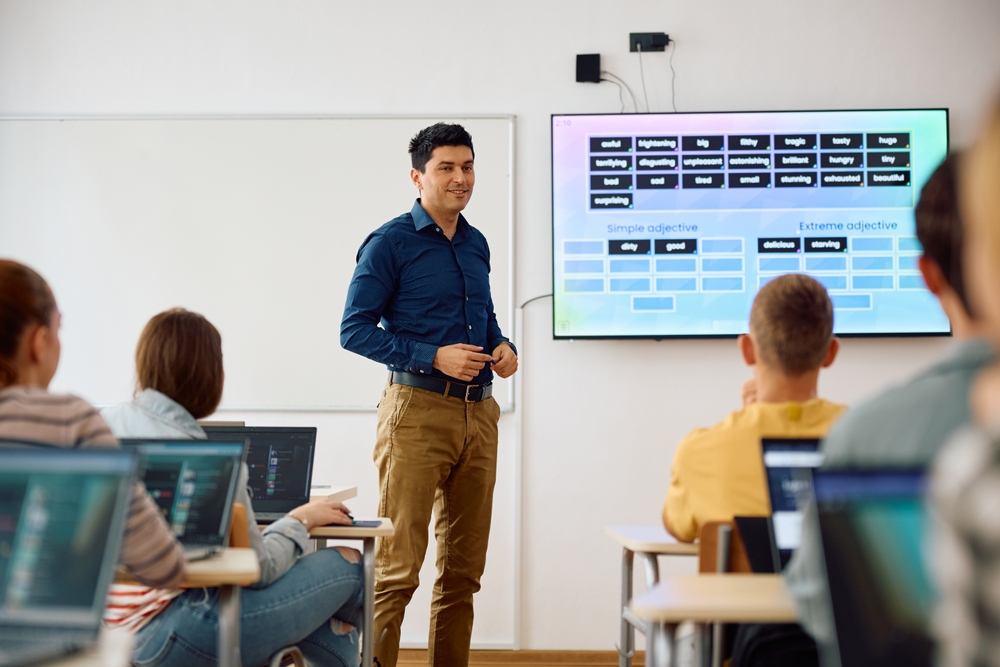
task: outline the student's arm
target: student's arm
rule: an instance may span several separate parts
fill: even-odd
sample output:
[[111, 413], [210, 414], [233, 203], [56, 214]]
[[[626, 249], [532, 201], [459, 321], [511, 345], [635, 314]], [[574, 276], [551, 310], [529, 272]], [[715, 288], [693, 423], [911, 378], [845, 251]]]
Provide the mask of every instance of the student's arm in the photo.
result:
[[260, 570], [260, 579], [249, 588], [265, 588], [278, 579], [294, 565], [297, 559], [307, 548], [309, 537], [303, 525], [295, 520], [284, 518], [273, 523], [262, 534], [258, 527], [248, 488], [248, 467], [243, 463], [238, 482], [239, 486], [235, 500], [246, 508], [246, 516], [250, 547], [257, 553]]
[[372, 234], [364, 243], [358, 253], [357, 264], [348, 292], [341, 327], [341, 344], [345, 349], [402, 371], [431, 374], [438, 347], [391, 334], [378, 326], [395, 293], [397, 287], [398, 267], [391, 241], [382, 234]]
[[671, 471], [671, 481], [663, 511], [663, 521], [665, 530], [680, 541], [687, 542], [693, 542], [698, 536], [698, 527], [692, 504], [691, 490], [685, 477], [685, 457], [687, 438], [679, 445], [675, 454]]
[[[171, 589], [179, 587], [185, 573], [186, 561], [182, 547], [168, 526], [158, 507], [148, 495], [142, 482], [136, 482], [133, 486], [120, 555], [120, 560], [138, 582], [154, 588]], [[118, 448], [119, 444], [100, 415], [95, 412], [92, 416], [78, 423], [76, 436], [73, 440], [80, 448]]]

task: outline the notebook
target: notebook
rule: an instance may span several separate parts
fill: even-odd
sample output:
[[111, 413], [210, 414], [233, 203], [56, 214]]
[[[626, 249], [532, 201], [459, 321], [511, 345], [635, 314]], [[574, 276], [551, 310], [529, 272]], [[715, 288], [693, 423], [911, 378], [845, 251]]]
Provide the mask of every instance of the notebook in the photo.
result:
[[865, 667], [891, 664], [912, 667], [931, 667], [935, 648], [929, 636], [929, 618], [935, 603], [934, 589], [923, 556], [927, 523], [923, 500], [926, 478], [922, 470], [842, 470], [838, 471], [815, 471], [814, 485], [824, 557], [837, 640], [835, 645], [820, 647], [824, 667]]
[[246, 457], [247, 444], [244, 439], [232, 439], [227, 442], [212, 442], [195, 440], [121, 439], [122, 447], [138, 449], [140, 474], [147, 491], [161, 510], [167, 522], [183, 546], [187, 560], [203, 559], [217, 553], [228, 544], [231, 511], [236, 493], [240, 468]]
[[136, 471], [135, 453], [118, 450], [12, 449], [0, 444], [0, 666], [8, 667], [34, 664], [88, 648], [96, 642], [108, 592], [114, 576]]
[[248, 438], [250, 443], [247, 460], [254, 513], [259, 523], [270, 523], [283, 517], [290, 511], [308, 502], [310, 498], [317, 429], [313, 427], [226, 427], [205, 425], [204, 430], [211, 441]]

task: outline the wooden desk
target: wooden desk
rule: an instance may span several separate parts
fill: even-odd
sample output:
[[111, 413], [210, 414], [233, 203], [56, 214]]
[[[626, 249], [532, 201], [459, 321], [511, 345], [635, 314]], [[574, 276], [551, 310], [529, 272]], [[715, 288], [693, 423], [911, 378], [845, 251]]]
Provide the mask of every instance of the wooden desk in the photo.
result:
[[[240, 587], [255, 583], [260, 577], [259, 562], [256, 554], [252, 549], [226, 548], [218, 555], [202, 560], [188, 563], [185, 577], [181, 584], [181, 588], [220, 587], [220, 597], [218, 639], [218, 666], [223, 667], [240, 667]], [[120, 583], [138, 583], [129, 577], [120, 575], [115, 579]]]
[[357, 497], [357, 486], [339, 486], [335, 485], [328, 487], [313, 487], [311, 490], [310, 500], [314, 501], [326, 498], [342, 502]]
[[314, 539], [317, 548], [325, 548], [327, 539], [352, 540], [363, 540], [363, 560], [365, 584], [364, 607], [364, 625], [362, 635], [362, 667], [372, 667], [374, 648], [374, 591], [375, 539], [394, 535], [394, 526], [389, 518], [378, 518], [382, 523], [377, 527], [367, 528], [331, 525], [313, 528], [310, 532], [310, 537]]
[[[647, 646], [647, 664], [657, 667], [667, 667], [675, 663], [674, 636], [677, 625], [685, 621], [700, 623], [793, 623], [798, 621], [795, 606], [781, 575], [711, 574], [672, 576], [632, 600], [628, 611], [640, 620], [648, 623], [650, 629]], [[704, 652], [699, 650], [695, 653], [699, 660], [703, 660]]]
[[652, 586], [659, 581], [658, 555], [684, 556], [697, 556], [699, 547], [695, 544], [680, 542], [668, 534], [662, 526], [607, 526], [604, 533], [622, 545], [621, 598], [619, 661], [620, 667], [630, 667], [635, 645], [635, 625], [628, 620], [627, 608], [632, 597], [634, 573], [634, 554], [638, 553], [644, 560], [647, 576], [647, 586]]

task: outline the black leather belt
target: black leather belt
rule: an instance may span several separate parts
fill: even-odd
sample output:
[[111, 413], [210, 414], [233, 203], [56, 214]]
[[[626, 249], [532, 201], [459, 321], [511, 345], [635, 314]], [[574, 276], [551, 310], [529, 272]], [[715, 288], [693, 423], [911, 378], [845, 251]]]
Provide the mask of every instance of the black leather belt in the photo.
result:
[[471, 385], [458, 382], [452, 382], [436, 378], [406, 372], [392, 371], [389, 377], [390, 383], [404, 385], [422, 389], [446, 396], [462, 399], [466, 402], [479, 402], [491, 397], [493, 388], [492, 384], [480, 385]]

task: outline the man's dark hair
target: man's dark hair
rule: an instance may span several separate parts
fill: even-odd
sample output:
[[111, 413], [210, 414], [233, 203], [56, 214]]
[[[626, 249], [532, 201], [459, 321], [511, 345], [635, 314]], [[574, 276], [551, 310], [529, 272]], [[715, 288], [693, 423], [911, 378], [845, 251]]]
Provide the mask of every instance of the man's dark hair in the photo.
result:
[[917, 237], [923, 248], [924, 255], [939, 266], [946, 281], [955, 292], [967, 313], [971, 313], [963, 276], [962, 261], [964, 234], [959, 208], [957, 176], [958, 156], [952, 153], [942, 162], [926, 182], [915, 210]]
[[471, 135], [459, 124], [437, 123], [418, 132], [410, 141], [408, 151], [411, 156], [412, 167], [423, 173], [434, 149], [441, 146], [466, 146], [470, 148], [474, 159], [475, 154]]

